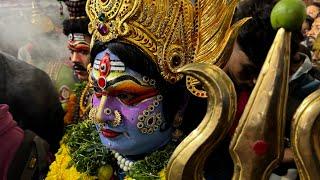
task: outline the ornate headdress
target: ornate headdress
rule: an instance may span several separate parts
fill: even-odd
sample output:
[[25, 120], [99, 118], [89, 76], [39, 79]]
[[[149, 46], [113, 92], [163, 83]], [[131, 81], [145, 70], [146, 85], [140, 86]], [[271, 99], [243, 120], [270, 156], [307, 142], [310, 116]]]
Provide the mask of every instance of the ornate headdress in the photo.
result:
[[65, 3], [68, 9], [70, 19], [78, 19], [87, 18], [87, 16], [85, 10], [86, 1], [84, 0], [64, 0]]
[[69, 18], [64, 20], [63, 24], [63, 28], [64, 34], [68, 36], [71, 34], [75, 33], [79, 33], [89, 35], [88, 28], [89, 19], [85, 12], [86, 0], [57, 0], [59, 1], [63, 1], [67, 7], [69, 14]]
[[90, 36], [89, 32], [88, 31], [89, 18], [86, 14], [85, 8], [86, 4], [86, 0], [59, 0], [57, 1], [62, 1], [66, 4], [69, 14], [69, 18], [64, 20], [63, 23], [63, 30], [64, 34], [69, 37], [68, 38], [69, 48], [72, 48], [80, 43], [89, 46], [89, 43], [87, 43], [85, 35]]
[[188, 0], [87, 0], [86, 10], [90, 20], [89, 31], [92, 35], [92, 44], [97, 40], [104, 42], [108, 42], [115, 39], [138, 47], [152, 59], [157, 65], [165, 80], [174, 83], [182, 78], [181, 74], [176, 73], [177, 69], [187, 64], [194, 62], [205, 62], [215, 64], [219, 66], [224, 65], [231, 52], [233, 41], [236, 37], [238, 28], [247, 20], [243, 19], [232, 26], [229, 26], [238, 0], [234, 0], [229, 3], [227, 0], [222, 1], [214, 0], [209, 2], [205, 1], [199, 1], [194, 5]]

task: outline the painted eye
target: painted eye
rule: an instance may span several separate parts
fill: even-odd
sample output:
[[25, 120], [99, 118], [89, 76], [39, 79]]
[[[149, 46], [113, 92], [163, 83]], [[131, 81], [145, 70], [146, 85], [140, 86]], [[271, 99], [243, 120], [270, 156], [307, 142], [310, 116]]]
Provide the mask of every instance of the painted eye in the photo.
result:
[[107, 75], [108, 75], [111, 68], [109, 54], [105, 54], [105, 56], [101, 59], [100, 66], [100, 75], [106, 76]]
[[120, 101], [127, 105], [131, 106], [139, 102], [135, 100], [137, 99], [137, 96], [136, 95], [128, 93], [124, 93], [122, 94], [118, 94], [117, 97]]
[[135, 96], [131, 94], [121, 94], [117, 95], [118, 98], [122, 100], [129, 100], [134, 98]]
[[106, 73], [106, 64], [101, 64], [100, 66], [100, 70], [102, 73]]

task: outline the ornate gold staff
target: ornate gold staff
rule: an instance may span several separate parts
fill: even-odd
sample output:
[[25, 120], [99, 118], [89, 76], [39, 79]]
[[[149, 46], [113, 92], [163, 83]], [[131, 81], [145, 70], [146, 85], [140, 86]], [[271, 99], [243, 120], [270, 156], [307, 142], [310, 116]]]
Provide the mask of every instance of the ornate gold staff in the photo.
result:
[[288, 86], [288, 79], [290, 51], [290, 41], [291, 33], [281, 28], [278, 31], [274, 41], [270, 49], [257, 81], [254, 89], [250, 97], [235, 133], [230, 146], [230, 151], [235, 165], [233, 179], [237, 180], [240, 179], [246, 180], [251, 179], [268, 179], [272, 171], [282, 158], [283, 154], [283, 143], [285, 120], [284, 116], [286, 111], [286, 106]]

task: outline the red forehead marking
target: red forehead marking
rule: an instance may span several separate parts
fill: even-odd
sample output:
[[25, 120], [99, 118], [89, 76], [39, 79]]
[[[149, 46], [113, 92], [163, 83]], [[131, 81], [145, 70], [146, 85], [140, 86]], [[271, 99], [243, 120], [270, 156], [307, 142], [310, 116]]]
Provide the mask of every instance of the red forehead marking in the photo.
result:
[[101, 75], [98, 79], [98, 83], [97, 81], [99, 87], [102, 89], [104, 89], [106, 87], [106, 83], [107, 83], [105, 78], [102, 76]]

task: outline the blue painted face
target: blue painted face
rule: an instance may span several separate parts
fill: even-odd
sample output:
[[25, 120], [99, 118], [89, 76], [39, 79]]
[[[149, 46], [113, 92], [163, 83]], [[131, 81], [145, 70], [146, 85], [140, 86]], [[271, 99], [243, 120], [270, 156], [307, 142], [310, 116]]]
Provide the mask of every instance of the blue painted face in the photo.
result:
[[95, 113], [96, 124], [102, 143], [109, 148], [118, 152], [123, 155], [137, 155], [151, 152], [164, 145], [171, 139], [171, 128], [160, 130], [165, 121], [163, 113], [163, 97], [155, 87], [156, 81], [140, 74], [125, 66], [123, 62], [115, 55], [107, 49], [98, 54], [95, 58], [94, 65], [91, 73], [91, 77], [94, 83], [95, 89], [95, 93], [93, 97], [93, 105]]

